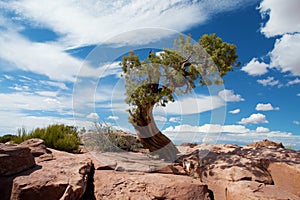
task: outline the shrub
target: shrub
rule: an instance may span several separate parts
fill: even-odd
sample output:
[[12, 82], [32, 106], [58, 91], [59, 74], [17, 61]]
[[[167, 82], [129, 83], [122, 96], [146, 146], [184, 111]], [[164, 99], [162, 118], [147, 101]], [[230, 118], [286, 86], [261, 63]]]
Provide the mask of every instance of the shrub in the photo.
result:
[[116, 152], [124, 150], [125, 151], [136, 151], [141, 148], [144, 148], [134, 135], [133, 135], [126, 133], [122, 132], [124, 131], [113, 130], [113, 127], [109, 126], [106, 124], [102, 124], [98, 122], [95, 123], [96, 130], [90, 131], [87, 133], [83, 135], [82, 139], [84, 143], [85, 146], [90, 150], [92, 150], [104, 152]]
[[16, 135], [8, 134], [1, 136], [0, 139], [0, 143], [5, 143], [11, 141], [16, 137], [18, 137]]
[[47, 147], [55, 149], [69, 152], [73, 152], [77, 151], [80, 143], [80, 140], [78, 135], [77, 128], [72, 126], [67, 126], [63, 124], [57, 124], [53, 125], [49, 125], [48, 127], [44, 128], [38, 128], [34, 130], [27, 134], [24, 128], [18, 130], [18, 136], [12, 139], [15, 143], [20, 143], [28, 139], [35, 138], [39, 138], [44, 140]]

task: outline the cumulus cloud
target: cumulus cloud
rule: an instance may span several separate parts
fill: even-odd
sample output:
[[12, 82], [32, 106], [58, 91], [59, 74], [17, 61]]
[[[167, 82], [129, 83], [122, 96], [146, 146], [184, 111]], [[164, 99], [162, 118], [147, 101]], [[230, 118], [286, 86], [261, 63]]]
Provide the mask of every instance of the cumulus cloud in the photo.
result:
[[271, 103], [265, 103], [267, 104], [259, 103], [257, 104], [255, 109], [258, 111], [268, 111], [275, 110], [279, 110], [279, 107], [273, 107]]
[[243, 118], [237, 123], [242, 124], [255, 124], [264, 123], [268, 123], [268, 119], [267, 121], [266, 116], [260, 113], [256, 113], [251, 115], [247, 118]]
[[109, 116], [108, 119], [113, 120], [118, 120], [120, 118], [117, 116]]
[[269, 77], [266, 79], [260, 79], [256, 81], [264, 86], [272, 86], [279, 85], [279, 81], [277, 79], [276, 81], [274, 77]]
[[86, 117], [90, 119], [98, 119], [99, 117], [100, 116], [96, 113], [92, 112], [93, 113], [89, 113]]
[[300, 93], [298, 93], [297, 96], [300, 96]]
[[242, 95], [236, 94], [235, 95], [233, 90], [229, 90], [225, 89], [221, 91], [218, 94], [224, 101], [229, 102], [238, 102], [246, 100], [240, 96]]
[[263, 127], [257, 127], [256, 130], [257, 133], [266, 133], [271, 131], [267, 128]]
[[300, 2], [297, 0], [287, 0], [283, 5], [281, 0], [263, 0], [260, 5], [259, 9], [263, 17], [269, 16], [267, 22], [262, 26], [261, 31], [265, 36], [269, 37], [280, 36], [276, 41], [273, 50], [269, 53], [270, 59], [270, 67], [279, 69], [283, 72], [291, 72], [292, 75], [299, 76], [300, 74], [300, 69], [299, 67], [300, 59], [298, 55], [300, 54], [300, 26], [299, 22], [300, 16], [298, 9], [300, 6]]
[[207, 124], [199, 126], [193, 126], [186, 124], [182, 124], [184, 125], [171, 126], [162, 131], [165, 134], [173, 141], [177, 144], [184, 142], [211, 143], [213, 144], [218, 143], [233, 143], [243, 145], [251, 143], [254, 141], [259, 141], [267, 138], [273, 141], [279, 142], [283, 142], [284, 145], [292, 145], [293, 147], [300, 148], [299, 136], [293, 135], [292, 133], [288, 132], [275, 131], [264, 127], [258, 127], [253, 130], [247, 128], [243, 125], [227, 125], [211, 124]]
[[258, 61], [258, 59], [257, 58], [253, 58], [250, 62], [243, 67], [242, 68], [241, 70], [249, 74], [249, 75], [253, 75], [254, 76], [266, 74], [268, 71], [268, 69], [266, 69], [270, 66], [269, 65], [263, 62]]
[[[300, 66], [299, 68], [300, 59], [299, 54], [300, 56], [300, 34], [295, 34], [291, 35], [289, 34], [285, 34], [280, 38], [276, 40], [274, 48], [270, 53], [271, 62], [269, 66], [274, 67], [279, 69], [283, 72], [290, 72], [293, 74], [291, 75], [299, 76], [300, 74]], [[298, 31], [300, 32], [300, 28]]]
[[298, 10], [300, 6], [300, 2], [297, 0], [286, 0], [284, 4], [283, 4], [281, 0], [263, 0], [261, 3], [259, 9], [264, 18], [267, 14], [269, 18], [265, 25], [261, 28], [261, 32], [265, 34], [268, 37], [272, 37], [278, 35], [282, 35], [286, 33], [292, 33], [299, 32], [300, 28], [299, 20], [300, 18], [300, 14]]
[[240, 113], [240, 109], [237, 109], [229, 111], [229, 113], [233, 114], [237, 114]]

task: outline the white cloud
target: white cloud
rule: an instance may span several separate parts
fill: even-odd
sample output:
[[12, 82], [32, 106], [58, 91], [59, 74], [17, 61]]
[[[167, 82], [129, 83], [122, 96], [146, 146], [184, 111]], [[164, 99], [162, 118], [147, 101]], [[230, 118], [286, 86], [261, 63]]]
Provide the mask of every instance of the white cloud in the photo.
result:
[[92, 112], [93, 113], [88, 114], [86, 117], [90, 119], [98, 119], [99, 117], [100, 116], [96, 113]]
[[274, 107], [270, 104], [272, 103], [262, 104], [264, 103], [258, 103], [256, 106], [256, 110], [259, 111], [266, 111], [275, 110], [279, 110], [279, 107]]
[[300, 93], [298, 93], [297, 96], [300, 96]]
[[[13, 0], [3, 3], [3, 7], [14, 11], [34, 25], [46, 27], [53, 30], [61, 36], [60, 42], [70, 46], [77, 46], [100, 43], [115, 35], [139, 28], [150, 27], [155, 27], [176, 30], [180, 32], [186, 30], [196, 24], [202, 23], [209, 18], [213, 14], [240, 8], [253, 2], [249, 0], [244, 1], [240, 0], [212, 1], [193, 1], [175, 0], [169, 1], [149, 0], [141, 1], [137, 0], [125, 1], [116, 1], [104, 0], [100, 1], [94, 0], [78, 1], [72, 0], [50, 1], [46, 1], [42, 3], [38, 0]], [[132, 36], [131, 40], [135, 39], [141, 42], [146, 40], [150, 41], [160, 36], [159, 33], [146, 33], [145, 34]]]
[[55, 80], [74, 81], [76, 75], [82, 63], [81, 61], [75, 58], [64, 52], [64, 49], [58, 46], [51, 44], [43, 43], [31, 42], [27, 40], [18, 34], [11, 31], [0, 31], [0, 58], [10, 62], [11, 66], [25, 71], [28, 71], [48, 76], [50, 78]]
[[261, 31], [268, 37], [272, 37], [278, 35], [282, 35], [286, 33], [292, 33], [299, 32], [300, 28], [299, 20], [300, 18], [300, 14], [298, 9], [300, 6], [300, 1], [298, 0], [287, 0], [282, 3], [282, 0], [263, 0], [261, 3], [259, 8], [261, 13], [264, 15], [268, 15], [270, 17], [269, 18], [266, 24], [262, 27]]
[[256, 130], [257, 133], [266, 133], [271, 131], [267, 128], [263, 127], [257, 127]]
[[156, 107], [154, 108], [154, 112], [160, 114], [166, 114], [164, 113], [175, 115], [181, 115], [196, 114], [204, 112], [213, 110], [220, 107], [224, 106], [224, 102], [217, 96], [216, 96], [195, 95], [194, 97], [190, 96], [186, 97], [183, 97], [179, 99], [174, 102], [169, 102], [166, 107]]
[[237, 109], [229, 111], [229, 113], [233, 114], [237, 114], [240, 113], [240, 109]]
[[264, 86], [274, 86], [279, 84], [279, 81], [274, 79], [274, 77], [269, 77], [266, 79], [261, 79], [256, 81]]
[[169, 120], [169, 122], [177, 123], [180, 122], [181, 118], [179, 117], [171, 117]]
[[300, 83], [300, 79], [298, 78], [297, 78], [293, 80], [288, 82], [287, 85], [288, 86], [296, 84], [299, 84]]
[[[274, 67], [279, 69], [283, 72], [290, 72], [293, 74], [291, 75], [299, 76], [300, 74], [300, 56], [299, 58], [300, 52], [300, 34], [288, 35], [290, 34], [286, 34], [281, 38], [276, 40], [274, 48], [270, 53], [271, 62], [269, 66]], [[298, 31], [300, 32], [300, 28]]]
[[218, 94], [224, 101], [229, 102], [238, 102], [246, 100], [241, 97], [241, 95], [237, 94], [236, 93], [235, 95], [233, 90], [229, 90], [225, 89], [221, 91]]
[[167, 121], [167, 118], [163, 116], [157, 115], [155, 115], [154, 118], [156, 121], [165, 122]]
[[118, 120], [120, 118], [117, 116], [109, 116], [108, 119], [113, 120]]
[[10, 80], [14, 80], [14, 77], [7, 75], [3, 75], [5, 79]]
[[[254, 141], [259, 141], [267, 138], [268, 139], [277, 142], [283, 142], [285, 146], [292, 145], [293, 147], [300, 148], [300, 136], [296, 136], [288, 132], [274, 131], [264, 127], [258, 127], [254, 130], [251, 130], [242, 125], [225, 125], [211, 124], [207, 124], [200, 126], [194, 126], [183, 124], [175, 127], [171, 126], [162, 131], [165, 134], [173, 141], [177, 144], [181, 144], [182, 142], [213, 143], [211, 144], [220, 143], [232, 143], [245, 145], [253, 142]], [[221, 131], [222, 132], [216, 132]]]
[[287, 0], [283, 5], [281, 0], [265, 0], [261, 2], [259, 9], [263, 17], [266, 16], [269, 18], [265, 25], [261, 28], [261, 32], [267, 37], [282, 36], [276, 40], [273, 50], [269, 53], [270, 59], [270, 67], [273, 67], [279, 69], [283, 72], [291, 72], [292, 75], [299, 76], [300, 74], [300, 66], [299, 68], [300, 59], [298, 55], [300, 54], [300, 26], [299, 22], [300, 16], [298, 9], [300, 6], [300, 2], [297, 0]]
[[264, 123], [268, 123], [268, 119], [267, 121], [266, 116], [260, 113], [256, 113], [256, 114], [249, 115], [251, 116], [247, 118], [242, 118], [241, 121], [237, 122], [240, 124], [255, 124]]
[[297, 125], [300, 125], [300, 122], [296, 120], [294, 120], [293, 123]]
[[253, 75], [254, 76], [266, 74], [268, 72], [267, 67], [268, 69], [269, 65], [263, 62], [259, 62], [257, 58], [253, 58], [248, 64], [241, 68], [243, 69], [240, 70], [244, 71], [250, 75]]

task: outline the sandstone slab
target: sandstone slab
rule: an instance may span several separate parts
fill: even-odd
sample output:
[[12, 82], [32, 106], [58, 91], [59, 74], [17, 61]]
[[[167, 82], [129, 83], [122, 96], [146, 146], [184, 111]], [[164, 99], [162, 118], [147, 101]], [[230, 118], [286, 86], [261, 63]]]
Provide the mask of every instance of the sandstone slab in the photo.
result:
[[182, 176], [166, 174], [161, 174], [136, 172], [134, 173], [110, 171], [101, 171], [97, 170], [94, 177], [95, 191], [95, 195], [96, 199], [101, 200], [109, 200], [113, 199], [118, 200], [124, 199], [139, 200], [165, 199], [184, 200], [207, 200], [212, 199], [209, 192], [207, 185], [200, 183], [199, 180], [186, 176]]
[[30, 152], [29, 148], [24, 146], [11, 144], [0, 144], [0, 176], [7, 176], [16, 174], [22, 171], [27, 170], [35, 166], [35, 161], [33, 156]]

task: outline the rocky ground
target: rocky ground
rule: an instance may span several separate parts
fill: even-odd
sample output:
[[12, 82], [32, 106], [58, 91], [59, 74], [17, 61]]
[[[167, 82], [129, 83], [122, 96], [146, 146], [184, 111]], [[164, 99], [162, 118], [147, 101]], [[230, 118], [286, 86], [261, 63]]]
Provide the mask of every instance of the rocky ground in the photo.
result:
[[72, 154], [46, 148], [42, 140], [32, 139], [19, 145], [0, 144], [0, 193], [1, 199], [6, 200], [10, 199], [14, 200], [55, 199], [136, 199], [178, 199], [182, 200], [199, 199], [235, 200], [246, 199], [266, 199], [295, 200], [300, 199], [300, 151], [285, 149], [282, 145], [266, 140], [242, 147], [235, 145], [205, 145], [193, 146], [186, 145], [177, 147], [181, 153], [177, 163], [169, 163], [148, 156], [144, 153], [132, 152], [120, 152], [110, 153], [88, 152], [81, 154]]

